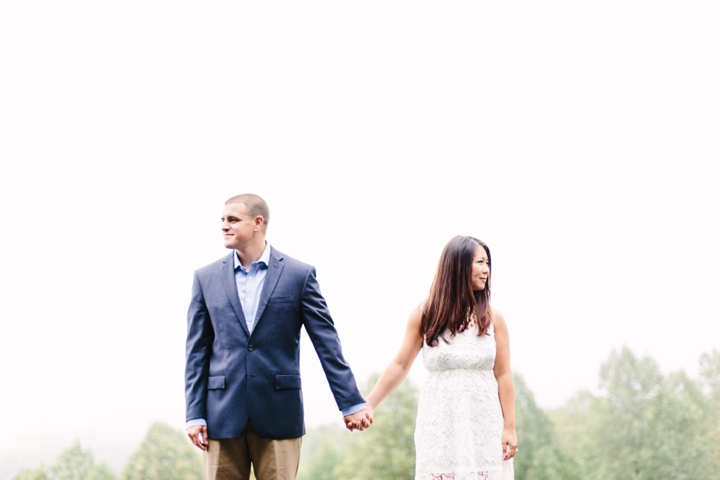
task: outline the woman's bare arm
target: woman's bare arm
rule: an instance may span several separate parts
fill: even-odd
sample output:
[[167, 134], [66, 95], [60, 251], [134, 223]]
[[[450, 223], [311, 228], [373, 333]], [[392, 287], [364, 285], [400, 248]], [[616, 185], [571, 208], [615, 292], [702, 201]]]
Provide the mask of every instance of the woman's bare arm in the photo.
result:
[[497, 350], [494, 368], [494, 374], [498, 383], [499, 397], [505, 423], [502, 439], [503, 450], [505, 453], [505, 460], [512, 458], [515, 454], [517, 447], [517, 437], [515, 429], [515, 398], [513, 378], [510, 363], [509, 340], [509, 335], [507, 325], [503, 316], [497, 309], [492, 308], [492, 318], [495, 334], [496, 346]]
[[395, 357], [386, 368], [366, 400], [367, 407], [372, 410], [378, 406], [391, 392], [395, 390], [406, 377], [423, 344], [423, 338], [420, 331], [422, 314], [422, 306], [418, 306], [410, 315], [407, 324], [406, 331], [400, 349]]

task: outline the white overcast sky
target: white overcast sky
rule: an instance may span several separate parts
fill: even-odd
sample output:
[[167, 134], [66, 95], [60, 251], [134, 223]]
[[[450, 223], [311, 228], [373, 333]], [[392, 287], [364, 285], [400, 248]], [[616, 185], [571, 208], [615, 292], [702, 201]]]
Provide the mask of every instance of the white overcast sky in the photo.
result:
[[[442, 246], [455, 234], [471, 234], [489, 243], [493, 257], [493, 301], [509, 321], [513, 368], [523, 375], [542, 407], [558, 407], [579, 389], [597, 389], [599, 367], [612, 350], [626, 344], [638, 355], [653, 355], [665, 371], [684, 369], [695, 376], [700, 353], [720, 348], [720, 235], [718, 223], [720, 200], [720, 3], [713, 1], [392, 2], [261, 2], [79, 1], [4, 1], [0, 7], [0, 183], [1, 259], [0, 408], [5, 433], [0, 443], [53, 433], [87, 430], [144, 432], [154, 419], [182, 427], [185, 317], [193, 271], [225, 254], [218, 225], [223, 200], [240, 192], [258, 192], [272, 207], [268, 240], [280, 250], [314, 265], [358, 382], [386, 366], [399, 345], [408, 313], [427, 293]], [[340, 420], [311, 345], [305, 341], [302, 361], [308, 426]], [[425, 373], [419, 358], [410, 377], [419, 386]]]

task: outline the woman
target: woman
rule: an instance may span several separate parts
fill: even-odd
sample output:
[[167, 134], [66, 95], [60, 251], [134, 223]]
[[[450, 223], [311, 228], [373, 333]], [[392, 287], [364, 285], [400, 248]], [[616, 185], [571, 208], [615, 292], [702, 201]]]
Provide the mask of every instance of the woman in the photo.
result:
[[512, 459], [517, 451], [515, 423], [514, 388], [510, 366], [508, 328], [500, 312], [490, 306], [490, 250], [484, 243], [474, 237], [456, 236], [443, 249], [428, 299], [411, 313], [402, 345], [394, 360], [390, 363], [367, 398], [367, 405], [371, 412], [403, 381], [421, 348], [428, 374], [420, 395], [415, 434], [416, 456], [416, 480], [505, 480], [514, 478]]

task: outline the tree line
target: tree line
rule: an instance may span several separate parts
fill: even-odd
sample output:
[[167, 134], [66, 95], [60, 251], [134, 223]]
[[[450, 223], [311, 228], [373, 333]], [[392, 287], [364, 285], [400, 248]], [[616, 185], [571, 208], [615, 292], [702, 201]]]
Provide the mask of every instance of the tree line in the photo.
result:
[[[659, 479], [716, 480], [720, 477], [720, 352], [705, 353], [700, 358], [700, 377], [692, 378], [682, 371], [663, 375], [656, 361], [650, 357], [638, 357], [624, 346], [610, 355], [600, 368], [600, 392], [596, 395], [586, 391], [578, 392], [560, 408], [546, 411], [536, 404], [533, 394], [520, 375], [515, 375], [517, 426], [520, 450], [515, 458], [515, 480], [655, 480]], [[417, 389], [406, 380], [375, 413], [375, 425], [365, 432], [350, 434], [338, 425], [329, 425], [310, 430], [304, 440], [298, 480], [398, 480], [414, 478], [414, 426], [417, 407]], [[20, 470], [12, 480], [200, 480], [204, 478], [201, 457], [182, 432], [157, 422], [150, 429], [140, 448], [131, 456], [118, 478], [104, 463], [98, 463], [77, 443], [62, 453], [54, 466]], [[376, 382], [376, 376], [368, 380], [365, 392]]]
[[55, 464], [48, 467], [26, 468], [19, 471], [11, 480], [136, 480], [147, 479], [180, 480], [204, 480], [204, 474], [202, 458], [197, 449], [192, 445], [183, 432], [176, 430], [164, 423], [158, 422], [152, 425], [140, 446], [129, 458], [121, 474], [117, 476], [104, 462], [96, 462], [90, 450], [84, 450], [78, 441], [60, 454]]

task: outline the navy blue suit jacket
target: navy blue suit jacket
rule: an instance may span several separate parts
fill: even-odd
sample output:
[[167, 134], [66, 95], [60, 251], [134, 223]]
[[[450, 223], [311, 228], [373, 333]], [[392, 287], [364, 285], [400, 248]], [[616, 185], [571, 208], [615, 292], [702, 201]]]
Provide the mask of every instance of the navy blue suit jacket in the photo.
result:
[[236, 285], [233, 260], [234, 251], [226, 257], [196, 271], [188, 313], [187, 356], [185, 377], [186, 397], [186, 420], [204, 418], [207, 422], [209, 439], [224, 439], [237, 437], [243, 432], [249, 419], [259, 437], [277, 439], [300, 437], [305, 434], [303, 406], [299, 365], [300, 328], [304, 326], [316, 350], [339, 409], [364, 403], [352, 373], [342, 354], [340, 342], [325, 301], [320, 291], [313, 267], [285, 255], [271, 247], [270, 259], [252, 333], [248, 331]]

